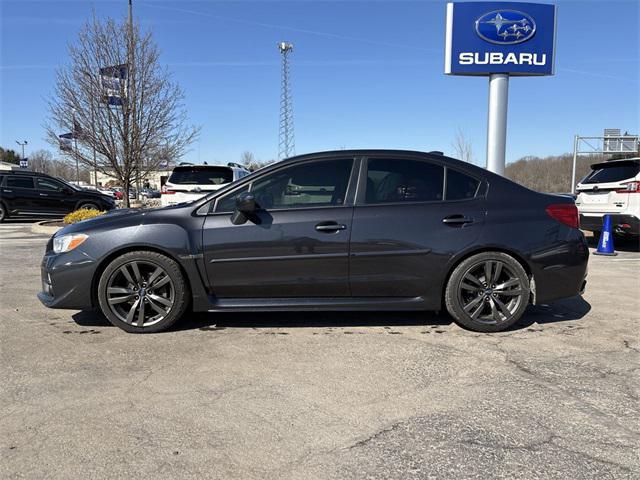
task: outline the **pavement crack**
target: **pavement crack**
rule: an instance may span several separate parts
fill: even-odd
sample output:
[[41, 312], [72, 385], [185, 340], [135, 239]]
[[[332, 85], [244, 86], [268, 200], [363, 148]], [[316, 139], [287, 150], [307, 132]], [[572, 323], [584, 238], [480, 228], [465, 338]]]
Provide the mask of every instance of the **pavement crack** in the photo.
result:
[[390, 426], [377, 431], [373, 434], [366, 438], [356, 442], [345, 449], [349, 450], [355, 448], [361, 447], [378, 438], [397, 429], [403, 422], [396, 422]]

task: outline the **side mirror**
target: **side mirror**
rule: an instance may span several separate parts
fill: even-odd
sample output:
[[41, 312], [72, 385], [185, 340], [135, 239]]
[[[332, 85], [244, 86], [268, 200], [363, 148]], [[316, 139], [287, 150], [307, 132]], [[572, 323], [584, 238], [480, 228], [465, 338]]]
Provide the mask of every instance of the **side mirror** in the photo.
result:
[[236, 199], [236, 210], [237, 210], [245, 214], [250, 214], [256, 211], [257, 207], [255, 197], [252, 193], [248, 192], [244, 192], [239, 195]]
[[233, 213], [231, 218], [231, 222], [235, 225], [240, 225], [245, 223], [249, 217], [257, 210], [257, 206], [254, 195], [248, 192], [244, 192], [236, 198], [236, 207]]
[[63, 187], [61, 192], [67, 195], [72, 195], [73, 193], [73, 192], [70, 188], [66, 187]]

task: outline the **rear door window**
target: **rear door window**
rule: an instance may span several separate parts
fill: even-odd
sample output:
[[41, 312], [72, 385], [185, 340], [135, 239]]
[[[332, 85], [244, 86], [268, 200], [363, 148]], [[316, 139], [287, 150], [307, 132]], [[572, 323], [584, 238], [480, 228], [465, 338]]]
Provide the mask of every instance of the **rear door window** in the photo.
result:
[[233, 172], [230, 168], [224, 167], [192, 166], [188, 167], [176, 167], [167, 181], [173, 184], [186, 185], [217, 185], [233, 182]]
[[56, 191], [60, 191], [63, 189], [63, 185], [61, 183], [51, 179], [45, 178], [37, 178], [38, 190]]
[[34, 189], [34, 184], [33, 179], [30, 177], [14, 176], [10, 176], [7, 178], [6, 187], [9, 188], [15, 188]]
[[618, 182], [634, 178], [640, 173], [640, 162], [621, 162], [616, 164], [606, 165], [600, 164], [596, 165], [594, 169], [581, 183], [588, 184], [603, 183]]
[[457, 200], [470, 199], [475, 197], [477, 193], [480, 181], [466, 174], [447, 168], [446, 195], [446, 200]]
[[394, 158], [373, 158], [368, 161], [367, 181], [365, 201], [368, 204], [429, 201], [443, 201], [444, 170], [442, 166], [425, 161]]

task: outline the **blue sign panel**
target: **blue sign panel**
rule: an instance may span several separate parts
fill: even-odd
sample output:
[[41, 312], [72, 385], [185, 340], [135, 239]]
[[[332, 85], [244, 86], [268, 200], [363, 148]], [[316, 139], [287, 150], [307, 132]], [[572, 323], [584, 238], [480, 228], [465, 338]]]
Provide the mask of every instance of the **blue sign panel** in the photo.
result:
[[455, 75], [488, 75], [494, 73], [507, 73], [513, 75], [550, 75], [554, 73], [556, 21], [556, 5], [528, 3], [504, 2], [460, 2], [462, 3], [447, 3], [445, 67], [445, 73]]

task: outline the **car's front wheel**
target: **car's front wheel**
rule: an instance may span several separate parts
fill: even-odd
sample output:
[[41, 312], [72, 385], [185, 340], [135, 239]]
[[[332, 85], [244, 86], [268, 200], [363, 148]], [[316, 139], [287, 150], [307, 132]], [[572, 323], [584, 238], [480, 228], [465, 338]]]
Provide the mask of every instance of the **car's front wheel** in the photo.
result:
[[495, 332], [505, 330], [519, 320], [526, 309], [529, 302], [530, 290], [529, 279], [522, 265], [511, 256], [501, 252], [483, 252], [467, 258], [455, 268], [446, 287], [445, 300], [447, 309], [456, 322], [469, 329], [481, 332]]
[[153, 333], [167, 329], [183, 315], [189, 303], [189, 289], [181, 270], [175, 261], [157, 252], [145, 251], [128, 252], [113, 260], [102, 273], [98, 286], [98, 299], [101, 310], [111, 323], [130, 333]]

